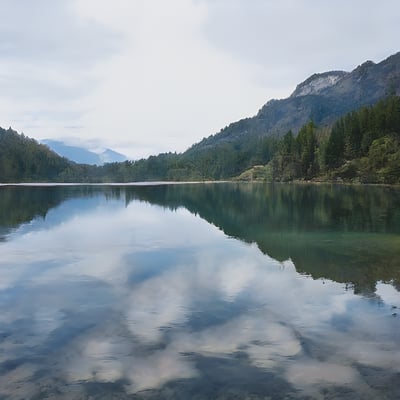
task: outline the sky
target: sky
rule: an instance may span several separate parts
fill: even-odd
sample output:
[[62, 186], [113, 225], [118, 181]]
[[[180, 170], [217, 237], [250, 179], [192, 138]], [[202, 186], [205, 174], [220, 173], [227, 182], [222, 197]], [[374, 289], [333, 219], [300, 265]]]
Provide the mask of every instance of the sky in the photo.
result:
[[366, 60], [379, 62], [400, 50], [400, 1], [393, 0], [236, 0], [0, 0], [0, 127], [14, 129], [38, 140], [52, 138], [94, 149], [109, 147], [136, 159], [163, 152], [179, 152], [237, 120], [254, 115], [270, 99], [288, 97], [298, 84], [314, 73], [335, 70], [350, 71]]

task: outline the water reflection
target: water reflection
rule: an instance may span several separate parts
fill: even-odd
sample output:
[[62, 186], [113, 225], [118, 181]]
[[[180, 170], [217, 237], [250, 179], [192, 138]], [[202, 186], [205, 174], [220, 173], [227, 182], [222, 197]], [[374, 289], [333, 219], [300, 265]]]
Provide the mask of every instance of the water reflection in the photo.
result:
[[[297, 272], [297, 265], [290, 256], [283, 260], [264, 255], [262, 227], [268, 238], [277, 233], [285, 240], [288, 225], [279, 226], [277, 214], [261, 217], [256, 208], [275, 207], [267, 196], [252, 205], [248, 202], [262, 187], [232, 186], [228, 202], [221, 187], [181, 187], [131, 188], [103, 192], [102, 188], [61, 189], [60, 202], [26, 225], [14, 226], [0, 247], [0, 397], [13, 399], [30, 398], [201, 398], [345, 398], [397, 398], [400, 393], [397, 383], [400, 372], [399, 318], [393, 316], [400, 305], [399, 293], [392, 284], [374, 281], [375, 296], [357, 296], [343, 283], [329, 279], [313, 279]], [[381, 222], [371, 221], [371, 230], [348, 229], [358, 237], [366, 234], [370, 245], [377, 234], [381, 243], [374, 249], [390, 249], [396, 263], [399, 255], [391, 246], [398, 241], [398, 230], [381, 215], [390, 212], [382, 208], [378, 218]], [[317, 231], [336, 236], [342, 223], [317, 220], [302, 243], [311, 245]], [[302, 225], [292, 225], [291, 232], [304, 234]], [[361, 239], [350, 236], [347, 251]], [[395, 206], [386, 199], [392, 217], [396, 218]], [[388, 268], [387, 276], [395, 280], [397, 271]], [[333, 259], [328, 266], [345, 267]], [[232, 239], [240, 231], [244, 242]], [[236, 231], [247, 216], [250, 222]], [[288, 243], [285, 248], [292, 251], [294, 245]], [[366, 280], [379, 277], [380, 271]]]
[[324, 185], [306, 185], [222, 184], [204, 186], [194, 185], [149, 187], [139, 191], [130, 191], [126, 195], [134, 199], [143, 199], [153, 204], [159, 204], [173, 209], [182, 206], [220, 228], [228, 235], [250, 243], [256, 243], [261, 251], [280, 261], [292, 259], [298, 271], [311, 275], [315, 278], [326, 278], [345, 283], [351, 283], [357, 293], [373, 293], [377, 282], [382, 281], [391, 282], [400, 288], [400, 189], [387, 187]]

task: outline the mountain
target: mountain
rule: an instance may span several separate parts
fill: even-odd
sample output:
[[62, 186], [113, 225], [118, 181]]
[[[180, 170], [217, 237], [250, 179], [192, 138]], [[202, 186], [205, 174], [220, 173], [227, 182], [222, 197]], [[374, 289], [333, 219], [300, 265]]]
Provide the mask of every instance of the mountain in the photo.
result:
[[[108, 162], [122, 156], [110, 150], [97, 154], [86, 149], [55, 141], [47, 141], [47, 147], [11, 130], [0, 130], [0, 182], [42, 181], [79, 182], [185, 181], [216, 180], [230, 179], [246, 175], [246, 179], [263, 179], [275, 181], [306, 180], [322, 180], [392, 184], [400, 182], [400, 52], [377, 64], [367, 61], [351, 72], [331, 71], [313, 75], [298, 85], [290, 97], [280, 100], [271, 100], [262, 107], [256, 115], [233, 123], [216, 134], [202, 140], [183, 153], [165, 153], [132, 162]], [[49, 147], [68, 158], [82, 163], [77, 164], [52, 152]]]
[[126, 156], [122, 154], [110, 149], [107, 149], [102, 152], [97, 154], [101, 160], [101, 164], [116, 162], [123, 162], [127, 160]]
[[235, 122], [226, 127], [216, 134], [204, 139], [190, 148], [188, 152], [205, 150], [223, 143], [231, 143], [239, 147], [250, 139], [268, 136], [274, 136], [281, 137], [290, 130], [296, 135], [301, 127], [311, 120], [318, 126], [329, 126], [338, 118], [349, 112], [356, 110], [363, 106], [373, 105], [383, 98], [389, 95], [400, 95], [400, 51], [377, 64], [371, 61], [365, 62], [350, 72], [334, 71], [314, 74], [296, 87], [293, 93], [288, 98], [279, 100], [272, 100], [266, 103], [255, 116]]
[[66, 158], [77, 163], [83, 164], [96, 165], [102, 165], [106, 163], [119, 162], [127, 161], [127, 157], [121, 154], [110, 149], [107, 149], [103, 151], [98, 153], [87, 149], [83, 147], [69, 145], [61, 141], [54, 140], [50, 139], [46, 139], [41, 142], [48, 146], [52, 150], [61, 156]]
[[76, 146], [67, 145], [63, 142], [49, 139], [44, 140], [40, 141], [47, 146], [52, 150], [59, 155], [77, 163], [95, 165], [102, 162], [101, 161], [98, 155], [84, 148]]

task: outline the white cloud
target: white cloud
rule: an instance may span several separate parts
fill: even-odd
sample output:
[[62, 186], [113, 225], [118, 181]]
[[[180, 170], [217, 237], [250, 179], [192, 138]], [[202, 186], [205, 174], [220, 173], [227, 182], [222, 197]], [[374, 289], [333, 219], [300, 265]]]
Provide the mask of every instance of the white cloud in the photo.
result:
[[108, 145], [135, 158], [163, 151], [181, 151], [205, 136], [215, 133], [231, 122], [254, 114], [271, 97], [287, 97], [298, 83], [314, 72], [332, 69], [351, 69], [368, 58], [378, 61], [399, 50], [397, 41], [400, 31], [398, 22], [400, 9], [397, 1], [318, 2], [314, 0], [257, 1], [161, 0], [116, 0], [112, 4], [107, 0], [53, 0], [23, 1], [1, 0], [2, 12], [5, 17], [0, 23], [0, 126], [11, 126], [33, 137], [76, 138], [102, 146]]
[[[90, 126], [106, 141], [110, 136], [118, 135], [132, 146], [136, 146], [138, 156], [144, 149], [153, 148], [153, 152], [183, 150], [200, 138], [215, 132], [239, 116], [244, 117], [256, 111], [256, 104], [262, 104], [265, 99], [265, 92], [262, 88], [250, 83], [247, 75], [251, 72], [248, 65], [234, 60], [228, 54], [220, 53], [207, 42], [200, 32], [207, 15], [207, 10], [188, 1], [175, 0], [170, 2], [148, 1], [139, 1], [127, 8], [132, 20], [126, 25], [126, 14], [116, 12], [110, 18], [114, 21], [119, 20], [129, 44], [120, 55], [105, 65], [100, 66], [98, 72], [103, 78], [102, 83], [88, 101], [94, 108], [83, 117], [83, 124]], [[106, 22], [108, 15], [96, 15], [99, 20]], [[257, 96], [257, 103], [252, 99]]]
[[344, 385], [352, 383], [358, 378], [358, 375], [354, 369], [349, 366], [336, 364], [325, 362], [311, 361], [313, 362], [307, 362], [303, 364], [295, 364], [289, 367], [287, 374], [288, 380], [293, 384], [300, 387], [307, 386], [311, 387], [323, 383], [328, 383], [338, 385]]
[[400, 308], [400, 292], [396, 290], [393, 286], [387, 283], [379, 282], [376, 286], [376, 295], [380, 297], [386, 304], [390, 304], [393, 308], [393, 312], [397, 310], [393, 307]]

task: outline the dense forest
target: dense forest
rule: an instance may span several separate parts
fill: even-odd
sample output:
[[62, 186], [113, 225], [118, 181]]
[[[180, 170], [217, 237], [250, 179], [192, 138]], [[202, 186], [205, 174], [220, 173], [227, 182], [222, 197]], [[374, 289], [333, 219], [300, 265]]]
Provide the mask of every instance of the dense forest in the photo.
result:
[[0, 128], [0, 181], [5, 182], [36, 181], [34, 180], [45, 181], [51, 181], [59, 179], [63, 171], [67, 169], [70, 164], [68, 160], [61, 158], [51, 151], [45, 146], [39, 144], [34, 140], [18, 134], [10, 128], [6, 130]]
[[302, 128], [296, 138], [289, 131], [284, 137], [280, 144], [279, 149], [269, 166], [269, 173], [272, 179], [284, 181], [299, 179], [343, 180], [373, 183], [400, 183], [400, 97], [392, 96], [371, 107], [364, 107], [357, 111], [349, 113], [335, 122], [327, 135], [324, 129], [317, 129], [311, 121]]
[[88, 165], [77, 164], [65, 158], [61, 157], [49, 149], [46, 145], [40, 144], [35, 140], [27, 137], [23, 134], [19, 134], [10, 128], [7, 130], [0, 128], [0, 182], [4, 183], [15, 182], [90, 182], [95, 174], [95, 169]]
[[370, 183], [400, 183], [400, 96], [390, 96], [374, 105], [346, 114], [329, 127], [317, 127], [312, 120], [305, 124], [295, 136], [291, 130], [282, 137], [261, 135], [257, 137], [246, 138], [246, 120], [236, 122], [234, 128], [240, 132], [244, 132], [242, 141], [220, 141], [211, 146], [194, 145], [183, 153], [166, 153], [140, 160], [106, 164], [101, 167], [78, 164], [61, 157], [51, 151], [45, 146], [10, 129], [6, 130], [0, 128], [0, 182], [102, 182], [212, 180], [237, 179], [244, 180], [286, 181], [299, 180], [328, 180]]

